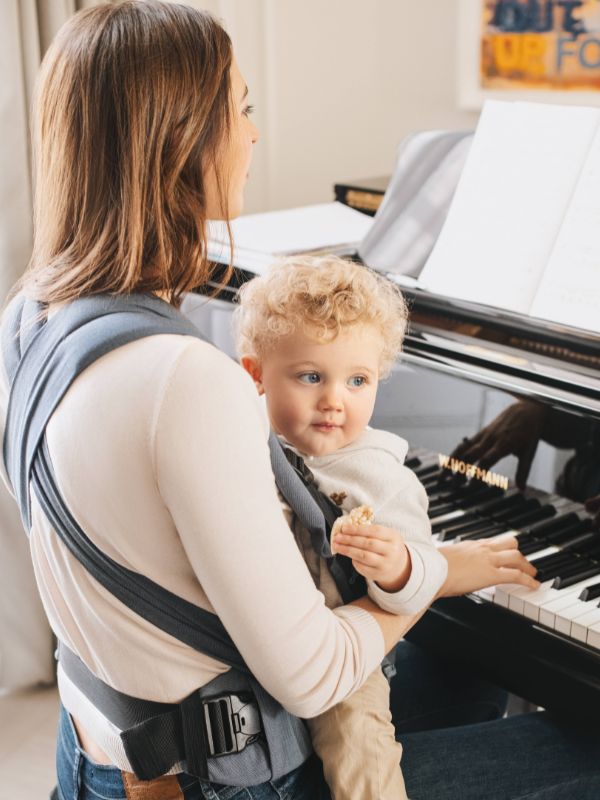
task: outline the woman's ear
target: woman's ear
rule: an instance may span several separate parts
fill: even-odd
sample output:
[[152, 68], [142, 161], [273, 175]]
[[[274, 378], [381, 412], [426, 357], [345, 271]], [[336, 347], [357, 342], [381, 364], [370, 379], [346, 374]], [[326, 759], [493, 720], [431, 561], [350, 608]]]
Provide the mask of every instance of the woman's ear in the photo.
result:
[[264, 388], [262, 382], [262, 367], [256, 356], [242, 356], [240, 360], [243, 367], [248, 373], [254, 381], [260, 395], [264, 394]]

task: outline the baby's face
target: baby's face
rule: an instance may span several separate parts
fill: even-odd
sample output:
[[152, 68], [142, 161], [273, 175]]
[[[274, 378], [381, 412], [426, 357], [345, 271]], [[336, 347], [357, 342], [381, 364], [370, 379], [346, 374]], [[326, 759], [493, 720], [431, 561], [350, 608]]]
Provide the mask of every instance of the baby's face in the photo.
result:
[[366, 427], [373, 413], [379, 376], [380, 363], [384, 342], [378, 330], [371, 325], [349, 327], [331, 342], [320, 343], [302, 333], [296, 333], [278, 340], [274, 347], [268, 351], [260, 364], [255, 363], [254, 377], [260, 392], [265, 394], [272, 427], [303, 454], [317, 456], [326, 455], [354, 441]]

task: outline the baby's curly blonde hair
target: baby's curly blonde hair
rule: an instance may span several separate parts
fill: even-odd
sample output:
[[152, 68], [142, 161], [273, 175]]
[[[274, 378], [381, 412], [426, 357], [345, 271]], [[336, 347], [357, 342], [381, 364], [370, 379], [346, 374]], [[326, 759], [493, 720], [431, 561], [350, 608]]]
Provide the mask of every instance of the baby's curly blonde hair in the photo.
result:
[[382, 376], [387, 375], [400, 352], [406, 329], [408, 314], [406, 304], [400, 290], [386, 278], [359, 264], [333, 256], [289, 257], [277, 262], [264, 274], [241, 286], [238, 296], [239, 307], [234, 311], [234, 326], [237, 349], [239, 357], [251, 355], [261, 359], [278, 338], [299, 330], [319, 342], [332, 341], [346, 328], [356, 325], [373, 325], [382, 335], [384, 343], [380, 366]]

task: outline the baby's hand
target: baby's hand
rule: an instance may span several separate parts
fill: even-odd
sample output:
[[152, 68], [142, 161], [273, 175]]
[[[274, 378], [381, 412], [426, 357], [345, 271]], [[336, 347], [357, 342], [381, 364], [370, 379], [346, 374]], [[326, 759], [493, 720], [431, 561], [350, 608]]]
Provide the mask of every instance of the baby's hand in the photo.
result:
[[441, 547], [438, 551], [448, 560], [448, 572], [446, 581], [438, 593], [439, 597], [450, 597], [472, 592], [489, 586], [506, 583], [517, 583], [531, 589], [539, 588], [539, 583], [535, 578], [536, 568], [519, 552], [517, 538], [502, 534], [488, 539], [460, 542]]
[[366, 578], [377, 582], [382, 589], [389, 592], [399, 591], [406, 583], [410, 576], [411, 562], [409, 553], [398, 531], [374, 524], [358, 524], [341, 520], [341, 525], [335, 526], [332, 535], [332, 551], [351, 558], [355, 569]]

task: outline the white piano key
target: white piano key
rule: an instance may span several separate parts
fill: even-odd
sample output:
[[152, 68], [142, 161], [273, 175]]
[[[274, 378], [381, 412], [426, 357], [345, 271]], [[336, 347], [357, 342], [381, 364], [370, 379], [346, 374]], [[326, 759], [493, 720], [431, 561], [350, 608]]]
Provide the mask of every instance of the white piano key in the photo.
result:
[[547, 593], [551, 588], [553, 579], [544, 582], [536, 589], [520, 586], [518, 591], [514, 591], [509, 598], [509, 608], [522, 616], [526, 616], [525, 609], [526, 602], [531, 605], [535, 604], [537, 600], [545, 598]]
[[600, 608], [597, 607], [578, 618], [571, 624], [571, 637], [583, 642], [587, 642], [589, 627], [600, 623]]
[[[564, 602], [568, 598], [569, 603], [574, 603], [581, 591], [584, 587], [590, 584], [594, 580], [589, 578], [585, 580], [564, 589], [555, 589], [551, 588], [552, 582], [545, 582], [538, 592], [525, 599], [524, 606], [524, 616], [538, 622], [552, 628], [554, 624], [552, 603], [558, 603], [558, 608], [565, 607]], [[542, 619], [542, 611], [545, 612]]]
[[595, 610], [598, 606], [597, 602], [592, 601], [586, 602], [578, 600], [567, 607], [560, 610], [555, 613], [555, 617], [554, 626], [555, 630], [568, 636], [572, 636], [572, 625], [580, 620], [578, 619], [586, 615], [591, 611]]
[[576, 588], [577, 585], [566, 589], [553, 589], [556, 594], [553, 600], [549, 600], [540, 607], [540, 616], [539, 621], [548, 628], [554, 628], [556, 621], [556, 615], [568, 608], [575, 605], [579, 602], [578, 598], [581, 590]]
[[587, 644], [595, 648], [600, 650], [600, 624], [594, 624], [588, 629]]
[[478, 597], [490, 603], [494, 602], [494, 597], [498, 587], [494, 586], [490, 586], [473, 593]]
[[494, 595], [494, 603], [503, 607], [509, 608], [510, 592], [522, 588], [520, 584], [500, 584], [496, 587], [496, 591]]
[[[533, 593], [539, 591], [542, 587], [536, 589], [532, 589], [521, 584], [504, 584], [498, 586], [495, 597], [495, 602], [498, 604], [516, 611], [517, 613], [524, 614], [523, 600], [520, 598], [527, 598]], [[534, 558], [555, 554], [558, 550], [558, 548], [552, 546], [526, 557], [529, 562]], [[549, 581], [548, 586], [552, 584]]]

